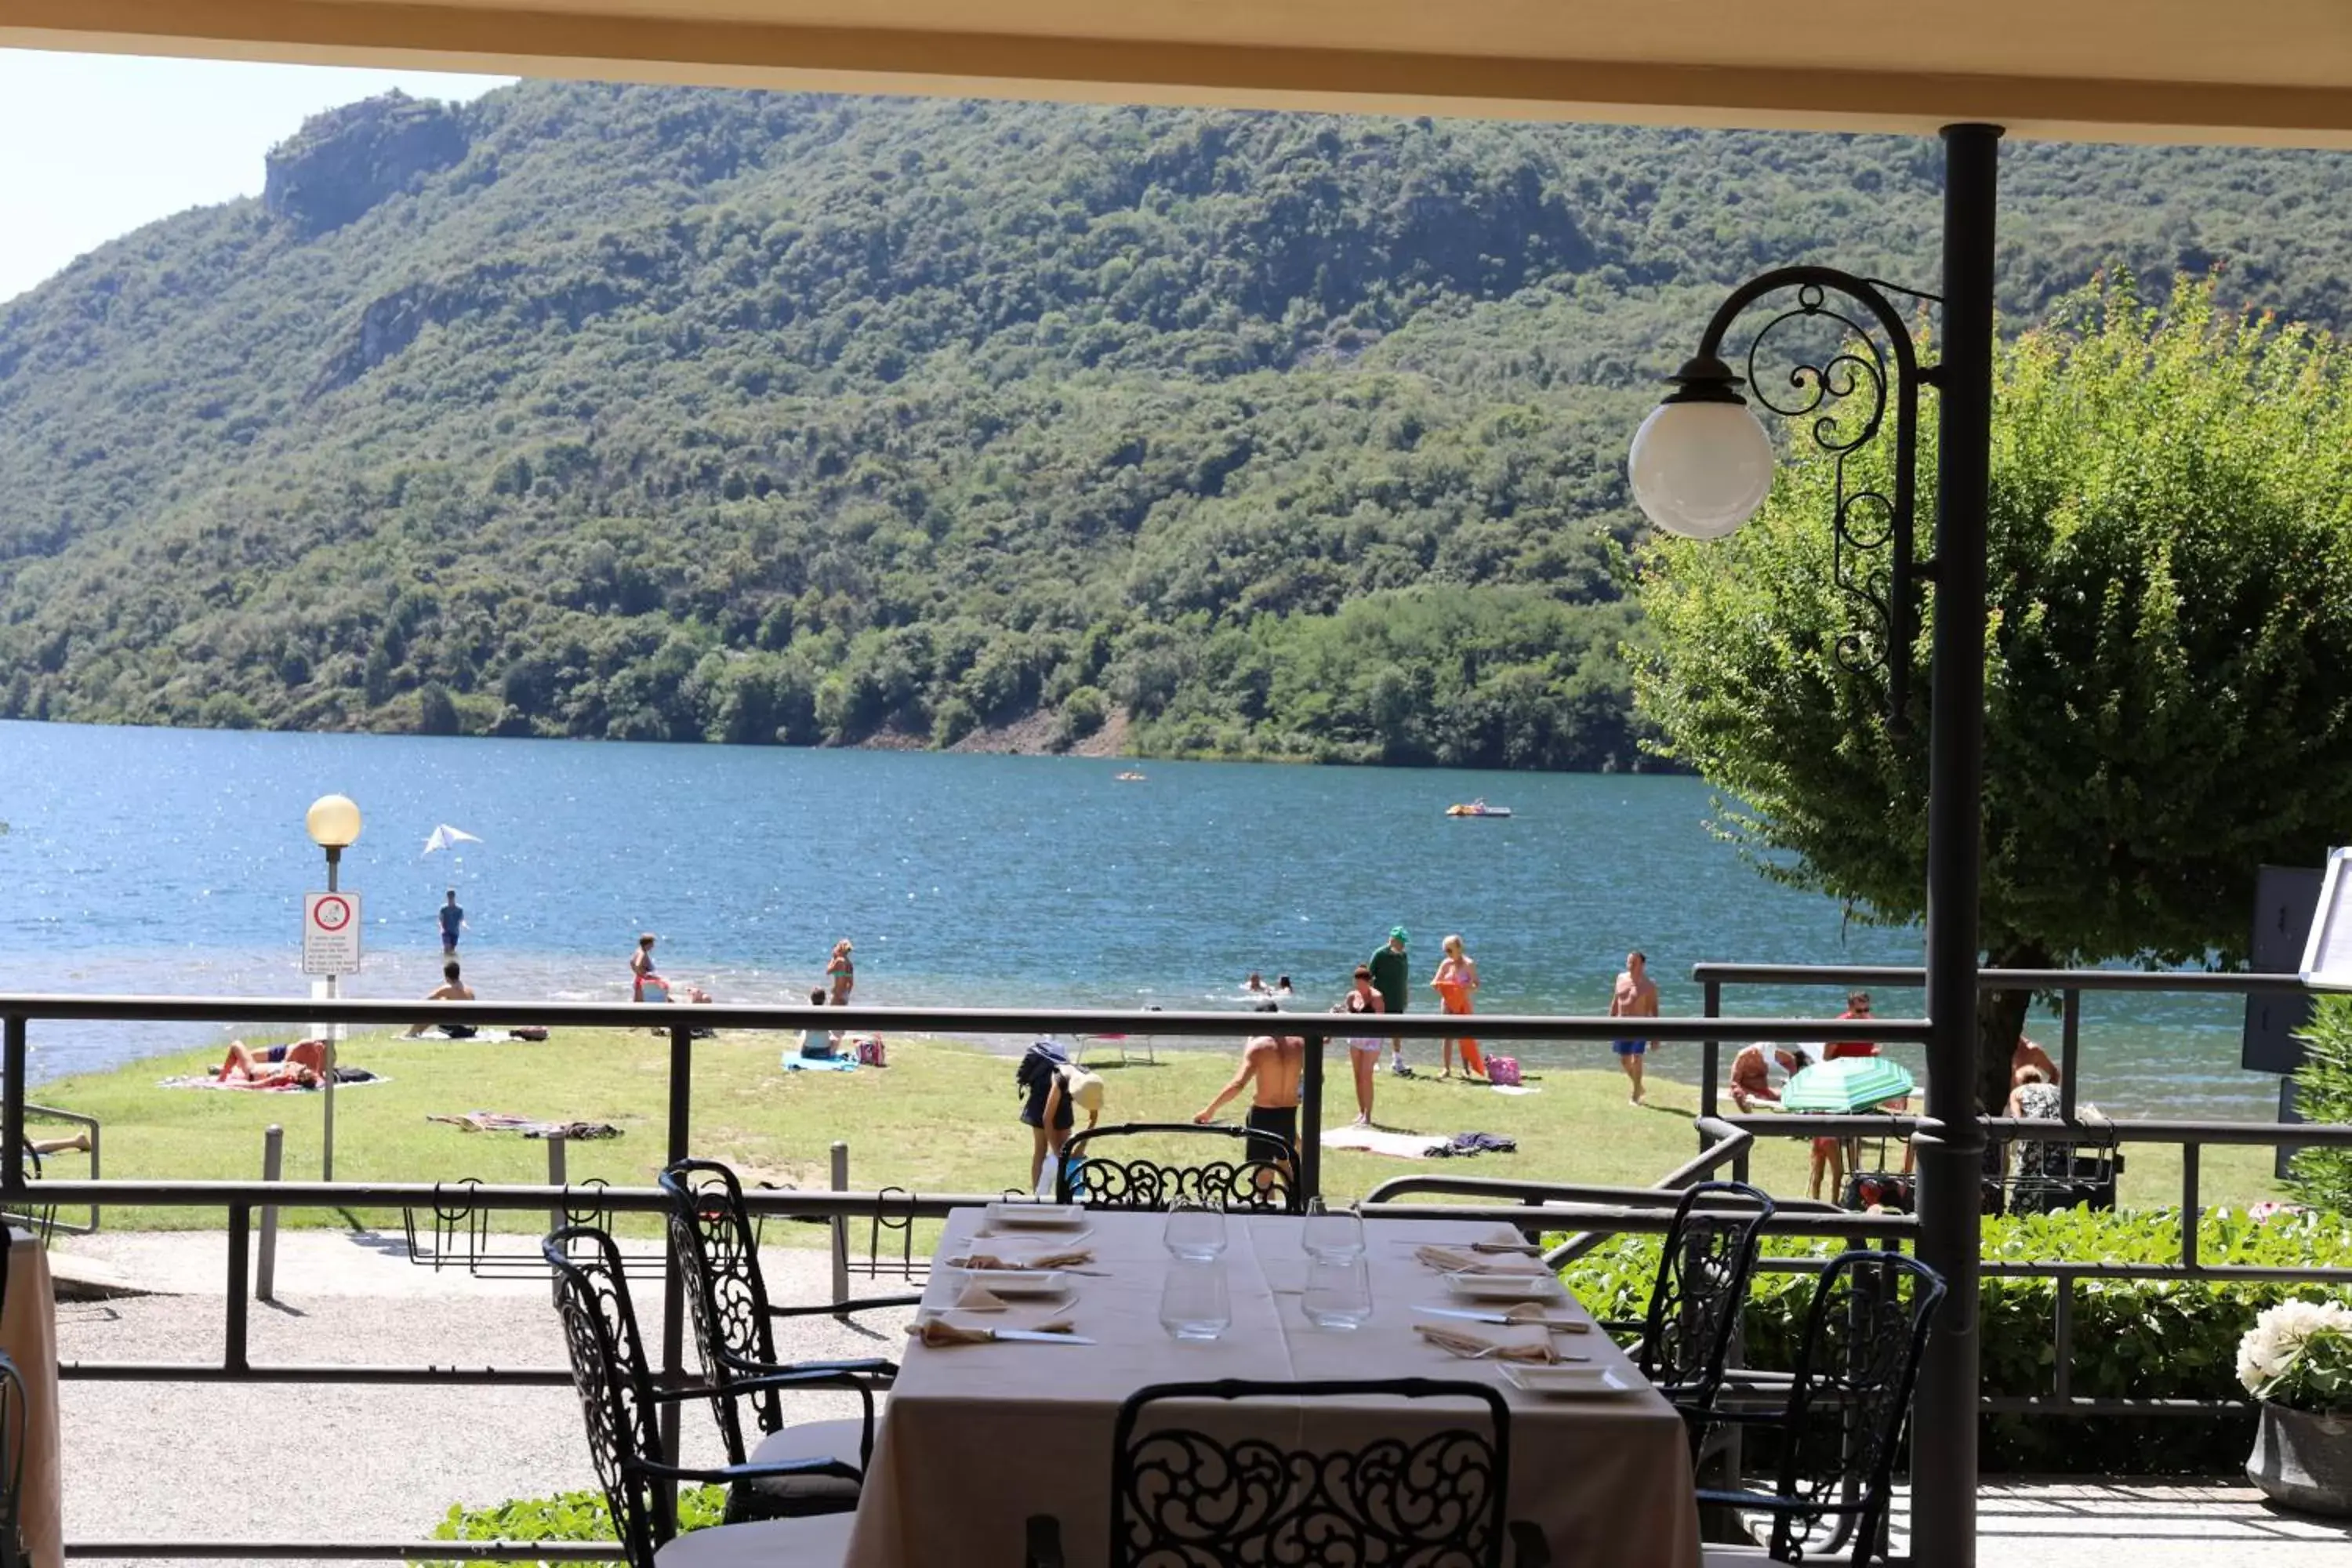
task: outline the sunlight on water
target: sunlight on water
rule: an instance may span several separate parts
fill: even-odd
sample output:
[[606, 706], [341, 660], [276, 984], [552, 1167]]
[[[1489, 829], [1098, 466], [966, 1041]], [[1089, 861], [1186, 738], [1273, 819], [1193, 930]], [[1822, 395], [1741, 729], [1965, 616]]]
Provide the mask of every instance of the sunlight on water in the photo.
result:
[[[324, 884], [301, 815], [319, 794], [348, 793], [367, 816], [342, 880], [363, 895], [367, 965], [351, 994], [419, 996], [439, 977], [435, 908], [453, 885], [467, 911], [467, 978], [487, 995], [624, 1001], [635, 934], [657, 931], [662, 972], [734, 1001], [786, 1001], [819, 981], [835, 939], [856, 941], [860, 1002], [992, 1005], [1239, 1005], [1244, 974], [1292, 975], [1305, 1008], [1327, 1006], [1393, 923], [1410, 928], [1416, 971], [1433, 970], [1442, 936], [1459, 931], [1483, 969], [1482, 1010], [1600, 1013], [1627, 947], [1645, 949], [1671, 1014], [1700, 1011], [1693, 962], [1916, 963], [1917, 933], [1846, 926], [1835, 902], [1768, 885], [1705, 829], [1711, 794], [1691, 778], [1480, 773], [1150, 763], [1145, 782], [1118, 784], [1113, 761], [571, 742], [233, 733], [0, 724], [0, 940], [9, 959], [0, 990], [297, 995], [300, 895]], [[2239, 1005], [2091, 998], [2084, 1028], [2086, 1096], [2120, 1111], [2268, 1117], [2276, 1080], [2237, 1069]], [[45, 1078], [193, 1042], [184, 1026], [37, 1026], [37, 1073]], [[1831, 993], [1739, 992], [1726, 1011], [1787, 1015], [1835, 1009]], [[1444, 806], [1478, 795], [1516, 808], [1510, 819], [1448, 820]], [[424, 841], [444, 822], [485, 840], [427, 856]], [[1689, 1078], [1696, 1048], [1654, 1053], [1656, 1071]], [[1523, 1050], [1534, 1061], [1607, 1058], [1597, 1047]], [[1882, 997], [1883, 1016], [1916, 1009], [1916, 993]], [[2055, 1053], [2056, 1020], [2033, 1026]]]

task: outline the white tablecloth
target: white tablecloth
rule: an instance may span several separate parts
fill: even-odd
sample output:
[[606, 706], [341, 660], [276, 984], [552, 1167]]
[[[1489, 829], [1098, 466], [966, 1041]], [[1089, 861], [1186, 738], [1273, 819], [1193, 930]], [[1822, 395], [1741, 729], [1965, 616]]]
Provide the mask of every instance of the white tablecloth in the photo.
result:
[[[1511, 1408], [1510, 1516], [1541, 1525], [1558, 1560], [1693, 1568], [1700, 1560], [1691, 1468], [1682, 1420], [1651, 1390], [1593, 1401], [1549, 1401], [1525, 1395], [1503, 1382], [1493, 1362], [1452, 1358], [1413, 1334], [1412, 1305], [1444, 1302], [1444, 1282], [1412, 1258], [1412, 1243], [1510, 1237], [1505, 1229], [1451, 1222], [1374, 1222], [1368, 1226], [1375, 1316], [1356, 1331], [1318, 1330], [1302, 1317], [1297, 1289], [1305, 1277], [1297, 1218], [1237, 1216], [1226, 1258], [1234, 1326], [1214, 1342], [1173, 1342], [1157, 1321], [1167, 1264], [1160, 1215], [1097, 1213], [1086, 1241], [1105, 1277], [1076, 1278], [1076, 1300], [1061, 1311], [1095, 1346], [1003, 1343], [928, 1350], [909, 1340], [866, 1481], [848, 1555], [848, 1568], [1018, 1568], [1026, 1519], [1041, 1512], [1058, 1516], [1072, 1568], [1100, 1568], [1108, 1537], [1113, 1426], [1120, 1402], [1145, 1384], [1223, 1377], [1274, 1382], [1421, 1377], [1492, 1382]], [[1027, 1244], [969, 1240], [982, 1212], [969, 1209], [950, 1218], [940, 1256]], [[1402, 1419], [1396, 1405], [1368, 1402], [1348, 1414], [1354, 1442]], [[1559, 1342], [1631, 1371], [1625, 1358], [1597, 1330]], [[926, 1305], [949, 1304], [963, 1281], [951, 1271], [935, 1269]], [[997, 1321], [1016, 1326], [1047, 1315], [1033, 1308]]]

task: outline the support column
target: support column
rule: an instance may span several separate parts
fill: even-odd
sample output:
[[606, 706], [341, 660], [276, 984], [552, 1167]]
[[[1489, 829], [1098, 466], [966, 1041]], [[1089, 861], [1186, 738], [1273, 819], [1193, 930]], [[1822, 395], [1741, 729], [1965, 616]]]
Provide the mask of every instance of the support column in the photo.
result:
[[1976, 1561], [1976, 1498], [1980, 1348], [1978, 1317], [1982, 1128], [1976, 1095], [1983, 716], [1983, 639], [1985, 635], [1998, 126], [1953, 125], [1943, 131], [1947, 157], [1935, 575], [1928, 817], [1926, 1005], [1933, 1031], [1927, 1048], [1927, 1114], [1935, 1126], [1918, 1153], [1919, 1257], [1946, 1279], [1949, 1292], [1921, 1365], [1913, 1425], [1912, 1561], [1921, 1568], [1972, 1568]]

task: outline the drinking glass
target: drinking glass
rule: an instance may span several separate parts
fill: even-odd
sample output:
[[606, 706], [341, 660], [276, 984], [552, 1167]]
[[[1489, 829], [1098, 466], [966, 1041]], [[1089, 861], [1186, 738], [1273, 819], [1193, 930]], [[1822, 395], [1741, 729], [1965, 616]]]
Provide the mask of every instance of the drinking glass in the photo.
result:
[[1340, 1258], [1361, 1256], [1366, 1249], [1361, 1215], [1352, 1207], [1329, 1210], [1319, 1196], [1308, 1201], [1303, 1225], [1302, 1246], [1310, 1258]]
[[1163, 1243], [1169, 1252], [1178, 1258], [1198, 1260], [1219, 1258], [1227, 1246], [1225, 1217], [1222, 1209], [1195, 1199], [1179, 1199], [1169, 1211], [1163, 1232]]
[[1232, 1315], [1224, 1268], [1220, 1259], [1179, 1257], [1171, 1261], [1163, 1287], [1160, 1321], [1169, 1335], [1180, 1341], [1212, 1341], [1220, 1338], [1231, 1324]]
[[1316, 1255], [1309, 1261], [1301, 1305], [1303, 1313], [1310, 1322], [1326, 1329], [1354, 1330], [1373, 1315], [1368, 1261], [1361, 1252], [1344, 1257]]

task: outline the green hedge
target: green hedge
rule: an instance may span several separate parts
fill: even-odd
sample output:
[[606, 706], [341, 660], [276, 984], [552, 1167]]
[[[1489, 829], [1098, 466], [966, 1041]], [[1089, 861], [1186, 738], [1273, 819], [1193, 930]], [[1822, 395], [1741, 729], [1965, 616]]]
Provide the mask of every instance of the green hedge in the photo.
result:
[[[494, 1506], [470, 1509], [456, 1504], [434, 1531], [434, 1539], [455, 1541], [565, 1542], [612, 1541], [618, 1539], [601, 1490], [581, 1490], [543, 1498], [514, 1500]], [[681, 1530], [698, 1529], [720, 1523], [726, 1499], [724, 1487], [681, 1488], [678, 1503]], [[410, 1568], [459, 1568], [454, 1562], [412, 1563]], [[542, 1559], [538, 1568], [552, 1568]]]
[[[2074, 1297], [2073, 1394], [2087, 1397], [2244, 1399], [2233, 1374], [2238, 1341], [2262, 1308], [2288, 1298], [2342, 1299], [2347, 1293], [2322, 1287], [2210, 1280], [2084, 1280]], [[2218, 1417], [2068, 1418], [1990, 1415], [1984, 1418], [1981, 1464], [1986, 1470], [2042, 1473], [2214, 1474], [2242, 1466], [2252, 1442], [2252, 1406]], [[2076, 1212], [1987, 1220], [1982, 1252], [1987, 1260], [2178, 1262], [2177, 1211]], [[2053, 1391], [2055, 1281], [2046, 1279], [1985, 1279], [1980, 1292], [1984, 1387], [1994, 1395], [2045, 1394]], [[2205, 1263], [2352, 1266], [2352, 1226], [2339, 1216], [2286, 1213], [2258, 1221], [2230, 1211], [2208, 1211], [2200, 1228], [2200, 1258]], [[1655, 1237], [1625, 1237], [1573, 1264], [1562, 1278], [1591, 1310], [1602, 1318], [1640, 1319], [1646, 1304], [1659, 1245]], [[1812, 1285], [1808, 1273], [1759, 1275], [1747, 1318], [1748, 1359], [1757, 1367], [1789, 1367]], [[1840, 1244], [1793, 1238], [1768, 1243], [1767, 1256], [1832, 1256]]]

